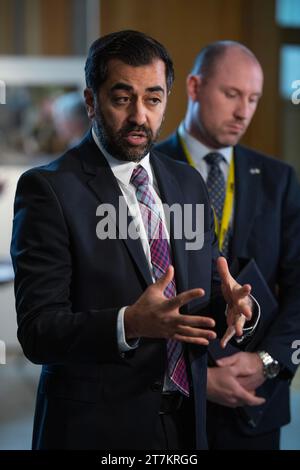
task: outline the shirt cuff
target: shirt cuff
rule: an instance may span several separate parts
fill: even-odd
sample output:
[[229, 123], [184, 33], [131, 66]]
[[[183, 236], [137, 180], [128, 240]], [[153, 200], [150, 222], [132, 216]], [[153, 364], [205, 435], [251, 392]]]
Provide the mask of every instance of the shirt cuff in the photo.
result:
[[127, 307], [128, 306], [125, 306], [120, 309], [118, 313], [117, 322], [117, 339], [119, 351], [121, 353], [123, 353], [137, 348], [139, 344], [140, 339], [139, 338], [131, 340], [127, 342], [125, 337], [124, 320], [124, 314]]
[[[235, 336], [234, 339], [238, 344], [242, 343], [246, 338], [250, 337], [254, 333], [257, 326], [260, 318], [261, 312], [260, 306], [256, 299], [250, 293], [249, 296], [251, 299], [252, 307], [251, 305], [252, 311], [252, 317], [248, 322], [247, 320], [243, 329], [243, 335], [239, 337]], [[226, 304], [225, 315], [227, 317], [228, 304], [227, 306]]]
[[252, 318], [248, 321], [246, 322], [244, 327], [243, 330], [243, 335], [240, 337], [236, 337], [235, 340], [238, 344], [242, 342], [247, 338], [251, 336], [255, 331], [258, 324], [260, 318], [261, 312], [260, 306], [256, 299], [250, 293], [249, 296], [251, 298], [252, 302]]

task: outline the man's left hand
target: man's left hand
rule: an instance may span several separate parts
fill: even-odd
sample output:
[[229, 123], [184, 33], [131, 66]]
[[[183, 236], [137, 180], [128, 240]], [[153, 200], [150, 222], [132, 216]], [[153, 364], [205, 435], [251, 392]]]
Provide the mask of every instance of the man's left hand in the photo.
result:
[[219, 367], [231, 367], [240, 385], [249, 391], [253, 391], [263, 384], [265, 380], [263, 373], [263, 366], [262, 362], [257, 353], [253, 352], [239, 352], [233, 355], [217, 360], [216, 362]]

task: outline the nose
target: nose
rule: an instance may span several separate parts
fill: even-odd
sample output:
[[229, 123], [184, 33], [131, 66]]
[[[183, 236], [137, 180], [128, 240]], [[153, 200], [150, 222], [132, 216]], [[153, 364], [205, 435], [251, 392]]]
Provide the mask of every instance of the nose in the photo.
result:
[[250, 105], [247, 99], [241, 98], [237, 104], [234, 111], [235, 117], [243, 121], [248, 119], [251, 113]]
[[137, 100], [137, 101], [131, 103], [130, 112], [128, 118], [129, 121], [138, 125], [142, 125], [145, 124], [147, 119], [146, 114], [146, 109], [143, 103], [142, 102]]

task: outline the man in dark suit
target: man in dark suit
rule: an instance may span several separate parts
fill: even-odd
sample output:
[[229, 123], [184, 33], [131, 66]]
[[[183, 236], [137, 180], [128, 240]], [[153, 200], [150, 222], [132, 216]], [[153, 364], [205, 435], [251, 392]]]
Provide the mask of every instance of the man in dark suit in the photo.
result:
[[[208, 433], [209, 447], [213, 449], [279, 449], [280, 427], [290, 421], [289, 398], [289, 386], [296, 369], [292, 361], [292, 342], [300, 336], [300, 191], [293, 169], [287, 164], [237, 144], [251, 121], [262, 93], [263, 75], [261, 67], [253, 53], [241, 44], [229, 41], [212, 43], [201, 51], [187, 80], [188, 106], [186, 116], [176, 132], [156, 148], [177, 160], [190, 163], [197, 169], [206, 181], [215, 210], [219, 237], [219, 246], [226, 253], [230, 264], [235, 265], [237, 260], [245, 264], [253, 258], [266, 283], [278, 301], [278, 309], [272, 313], [271, 321], [266, 324], [257, 344], [253, 348], [249, 342], [247, 351], [237, 353], [213, 363], [208, 370]], [[267, 397], [265, 404], [249, 411], [241, 395], [245, 389]], [[262, 311], [261, 325], [270, 312]], [[212, 360], [216, 351], [210, 345]], [[264, 303], [265, 299], [256, 299]]]
[[[134, 31], [120, 31], [96, 40], [91, 46], [85, 68], [87, 85], [85, 96], [88, 114], [92, 122], [92, 130], [80, 144], [49, 165], [25, 173], [20, 179], [16, 193], [14, 226], [11, 252], [16, 274], [15, 287], [18, 318], [18, 336], [26, 356], [32, 361], [43, 365], [37, 400], [33, 440], [33, 449], [152, 449], [205, 448], [206, 346], [215, 337], [214, 320], [209, 316], [212, 289], [218, 293], [220, 282], [227, 305], [227, 330], [223, 338], [223, 346], [233, 334], [242, 339], [246, 336], [245, 320], [251, 318], [250, 286], [237, 284], [228, 271], [226, 260], [218, 255], [210, 206], [205, 185], [196, 170], [150, 150], [159, 132], [173, 78], [173, 64], [165, 48], [152, 38]], [[191, 229], [197, 228], [195, 241], [185, 233], [180, 237], [175, 233], [186, 221], [175, 216], [167, 220], [161, 203], [181, 208], [190, 207]], [[214, 303], [222, 321], [225, 304], [216, 294]], [[250, 405], [262, 403], [261, 399], [245, 391], [244, 398]], [[200, 225], [194, 217], [198, 206], [204, 209]], [[200, 232], [204, 234], [199, 245], [197, 238]], [[253, 315], [251, 323], [254, 328], [257, 315]]]

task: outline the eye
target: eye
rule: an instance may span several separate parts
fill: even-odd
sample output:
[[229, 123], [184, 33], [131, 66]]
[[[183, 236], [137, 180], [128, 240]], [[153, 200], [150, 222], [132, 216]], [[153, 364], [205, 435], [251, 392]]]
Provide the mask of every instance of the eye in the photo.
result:
[[161, 104], [161, 99], [157, 97], [149, 97], [147, 100], [147, 102], [151, 105], [155, 106], [159, 104], [160, 102]]
[[238, 94], [234, 91], [225, 91], [225, 96], [228, 98], [235, 98], [237, 95]]
[[253, 96], [255, 97], [250, 97], [249, 100], [250, 103], [253, 104], [257, 104], [259, 101], [259, 97], [257, 96]]
[[118, 105], [127, 104], [129, 102], [130, 98], [127, 96], [117, 96], [113, 97], [113, 102]]

